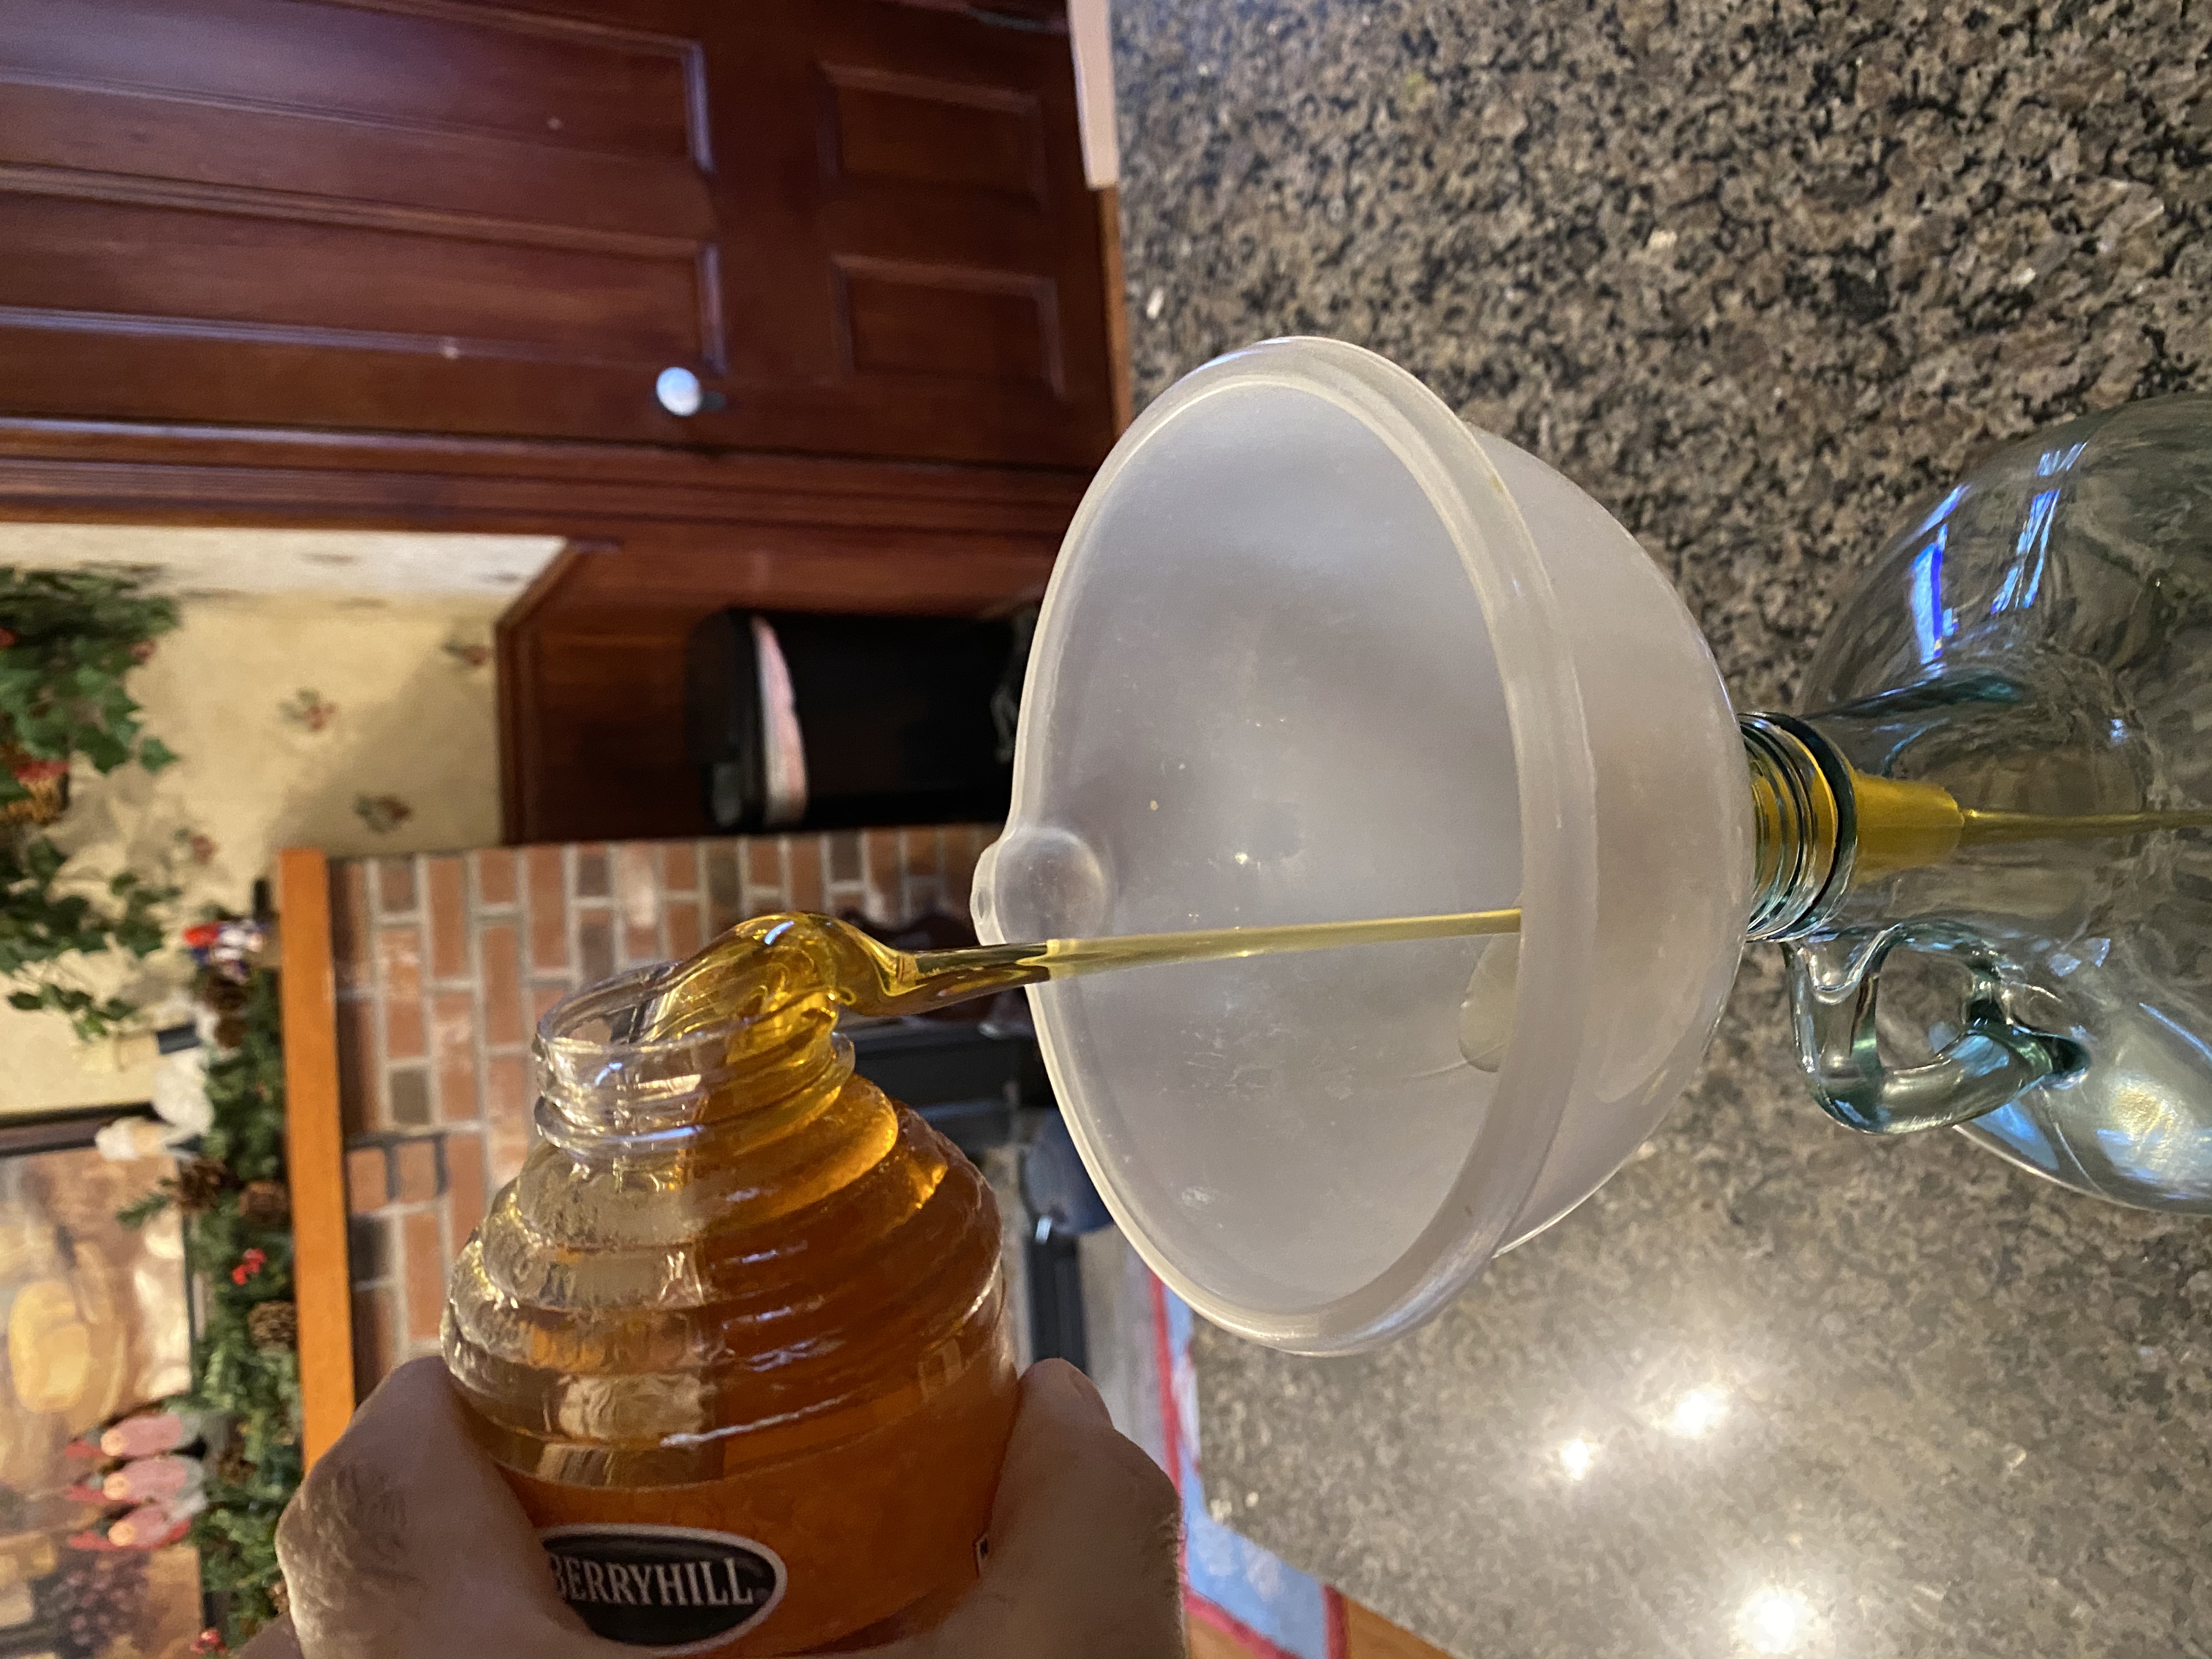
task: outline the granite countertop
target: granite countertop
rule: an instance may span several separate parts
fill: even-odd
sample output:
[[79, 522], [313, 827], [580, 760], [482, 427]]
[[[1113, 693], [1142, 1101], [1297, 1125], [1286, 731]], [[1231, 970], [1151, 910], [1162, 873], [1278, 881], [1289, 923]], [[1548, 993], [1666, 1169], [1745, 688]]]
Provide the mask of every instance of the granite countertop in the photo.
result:
[[[1669, 3], [1255, 4], [1248, 0], [1120, 0], [1115, 15], [1132, 352], [1140, 400], [1221, 349], [1293, 331], [1349, 337], [1406, 363], [1464, 413], [1559, 465], [1616, 513], [1679, 580], [1741, 706], [1782, 705], [1839, 589], [1918, 498], [1995, 441], [2128, 398], [2212, 384], [2212, 14], [2170, 0], [2059, 7]], [[1787, 1043], [1778, 963], [1763, 951], [1748, 962], [1702, 1080], [1644, 1152], [1574, 1216], [1504, 1260], [1431, 1328], [1358, 1360], [1304, 1361], [1206, 1332], [1196, 1345], [1205, 1478], [1240, 1530], [1466, 1659], [1741, 1654], [2150, 1656], [2212, 1654], [2212, 1224], [2120, 1212], [2040, 1182], [1944, 1133], [1877, 1144], [1835, 1127], [1802, 1097]]]

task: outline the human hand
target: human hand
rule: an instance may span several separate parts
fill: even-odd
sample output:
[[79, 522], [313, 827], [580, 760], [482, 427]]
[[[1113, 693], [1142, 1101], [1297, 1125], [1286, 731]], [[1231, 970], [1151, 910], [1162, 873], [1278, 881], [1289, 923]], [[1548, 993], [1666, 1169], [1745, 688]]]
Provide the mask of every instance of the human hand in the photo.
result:
[[[281, 1521], [276, 1544], [292, 1597], [292, 1614], [255, 1638], [240, 1659], [637, 1659], [641, 1650], [594, 1637], [562, 1601], [532, 1528], [496, 1469], [465, 1432], [459, 1404], [441, 1362], [424, 1358], [389, 1376], [313, 1470]], [[1075, 1368], [1054, 1359], [1027, 1372], [989, 1528], [990, 1555], [981, 1579], [935, 1631], [872, 1651], [872, 1659], [1182, 1659], [1176, 1493], [1144, 1451], [1115, 1431], [1095, 1389]]]

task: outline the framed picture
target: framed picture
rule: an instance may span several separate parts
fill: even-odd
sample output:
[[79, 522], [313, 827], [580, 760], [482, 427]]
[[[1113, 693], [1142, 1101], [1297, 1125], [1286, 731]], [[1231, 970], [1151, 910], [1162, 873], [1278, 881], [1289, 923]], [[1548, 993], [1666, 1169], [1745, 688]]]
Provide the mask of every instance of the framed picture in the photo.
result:
[[188, 1542], [118, 1549], [106, 1535], [116, 1515], [131, 1513], [129, 1498], [106, 1499], [103, 1479], [122, 1465], [97, 1451], [101, 1431], [189, 1387], [192, 1318], [180, 1223], [173, 1209], [135, 1231], [117, 1224], [115, 1213], [175, 1171], [167, 1156], [112, 1163], [94, 1148], [96, 1132], [120, 1117], [150, 1115], [139, 1109], [98, 1108], [0, 1120], [0, 1659], [185, 1659], [205, 1624], [198, 1556]]

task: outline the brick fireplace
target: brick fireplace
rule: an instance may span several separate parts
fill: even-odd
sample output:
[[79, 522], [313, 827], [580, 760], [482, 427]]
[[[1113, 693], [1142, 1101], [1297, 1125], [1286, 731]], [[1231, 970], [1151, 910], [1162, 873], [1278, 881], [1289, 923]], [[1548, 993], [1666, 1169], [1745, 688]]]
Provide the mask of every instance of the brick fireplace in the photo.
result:
[[939, 908], [964, 916], [974, 864], [994, 829], [958, 826], [699, 841], [552, 845], [437, 855], [335, 860], [329, 865], [331, 940], [337, 1003], [337, 1098], [343, 1136], [356, 1398], [362, 1397], [398, 1362], [435, 1351], [446, 1273], [495, 1190], [519, 1170], [532, 1140], [529, 1040], [538, 1018], [558, 1000], [624, 968], [683, 955], [738, 919], [781, 909], [855, 910], [894, 925]]

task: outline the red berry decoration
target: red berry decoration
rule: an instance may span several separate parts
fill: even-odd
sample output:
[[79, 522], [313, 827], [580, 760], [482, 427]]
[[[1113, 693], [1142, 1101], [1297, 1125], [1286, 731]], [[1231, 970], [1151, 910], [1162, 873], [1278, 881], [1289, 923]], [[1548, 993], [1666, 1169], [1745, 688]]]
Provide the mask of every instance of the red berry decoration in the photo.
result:
[[242, 1286], [260, 1273], [267, 1260], [265, 1253], [258, 1248], [250, 1248], [244, 1252], [239, 1263], [233, 1268], [231, 1275], [234, 1284]]
[[221, 1633], [216, 1628], [210, 1627], [202, 1632], [194, 1640], [191, 1648], [191, 1654], [203, 1656], [224, 1654], [229, 1651]]

